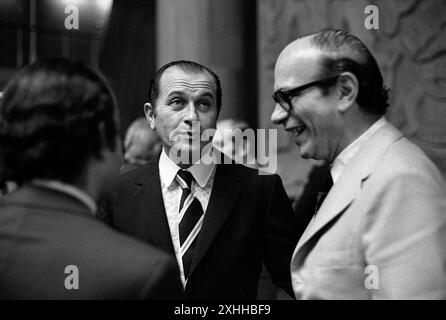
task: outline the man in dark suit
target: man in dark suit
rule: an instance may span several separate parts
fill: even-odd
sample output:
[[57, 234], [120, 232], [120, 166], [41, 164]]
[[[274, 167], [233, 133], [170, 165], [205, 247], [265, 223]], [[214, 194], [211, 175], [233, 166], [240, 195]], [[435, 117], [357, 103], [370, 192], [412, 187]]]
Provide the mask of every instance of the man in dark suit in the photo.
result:
[[[149, 102], [145, 104], [145, 113], [151, 127], [156, 130], [163, 144], [161, 155], [142, 167], [121, 176], [109, 197], [104, 217], [116, 228], [139, 238], [177, 257], [179, 274], [188, 299], [255, 299], [262, 262], [266, 264], [274, 282], [291, 294], [289, 265], [293, 250], [302, 231], [296, 220], [279, 175], [261, 175], [259, 171], [239, 164], [214, 161], [203, 161], [206, 156], [217, 159], [217, 151], [212, 149], [210, 141], [201, 137], [199, 133], [209, 129], [214, 129], [221, 106], [221, 87], [218, 77], [208, 68], [190, 61], [175, 61], [164, 66], [157, 71], [151, 85], [149, 96]], [[197, 154], [203, 156], [194, 159]]]
[[16, 181], [20, 188], [0, 199], [0, 299], [169, 299], [181, 296], [181, 288], [178, 284], [175, 261], [165, 253], [148, 245], [117, 232], [95, 218], [96, 208], [95, 200], [105, 193], [105, 188], [117, 174], [121, 162], [117, 115], [114, 95], [100, 74], [81, 63], [54, 58], [34, 63], [18, 72], [8, 84], [5, 90], [0, 111], [0, 180]]

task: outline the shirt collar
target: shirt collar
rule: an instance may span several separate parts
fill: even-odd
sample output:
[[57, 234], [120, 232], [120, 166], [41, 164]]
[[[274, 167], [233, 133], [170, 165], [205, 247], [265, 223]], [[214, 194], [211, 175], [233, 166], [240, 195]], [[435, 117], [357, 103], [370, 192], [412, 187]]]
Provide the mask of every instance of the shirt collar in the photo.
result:
[[97, 206], [94, 200], [86, 193], [80, 189], [72, 185], [61, 182], [57, 180], [35, 179], [32, 180], [32, 184], [42, 187], [58, 191], [69, 195], [77, 199], [85, 205], [94, 216], [97, 211]]
[[367, 140], [379, 129], [387, 123], [387, 120], [383, 117], [378, 120], [362, 134], [355, 140], [344, 149], [335, 159], [331, 167], [331, 173], [333, 184], [337, 181], [343, 172], [345, 168], [358, 151]]
[[[160, 157], [159, 163], [160, 179], [169, 187], [175, 178], [177, 173], [181, 168], [176, 164], [168, 157], [164, 148]], [[201, 188], [204, 188], [208, 182], [211, 176], [215, 166], [214, 162], [209, 164], [204, 162], [200, 159], [194, 164], [190, 167], [185, 170], [190, 171], [195, 180]], [[208, 152], [212, 152], [212, 149]]]

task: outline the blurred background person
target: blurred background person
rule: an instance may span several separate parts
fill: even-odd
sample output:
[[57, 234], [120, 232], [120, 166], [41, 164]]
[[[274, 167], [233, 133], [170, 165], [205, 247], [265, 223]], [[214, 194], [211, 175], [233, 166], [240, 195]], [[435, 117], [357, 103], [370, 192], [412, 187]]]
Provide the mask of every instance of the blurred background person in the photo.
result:
[[244, 136], [240, 139], [236, 139], [235, 132], [237, 128], [242, 135], [245, 130], [252, 130], [246, 121], [229, 118], [217, 121], [216, 129], [216, 133], [213, 139], [213, 145], [219, 150], [228, 156], [233, 159], [241, 159], [240, 163], [253, 168], [258, 168], [255, 156], [255, 140], [251, 141]]
[[20, 70], [6, 86], [0, 108], [0, 181], [16, 181], [18, 189], [2, 197], [0, 201], [0, 246], [1, 258], [0, 299], [152, 299], [175, 298], [182, 292], [177, 284], [176, 265], [173, 259], [157, 249], [114, 231], [96, 218], [96, 200], [102, 196], [117, 175], [122, 156], [119, 140], [119, 123], [114, 95], [101, 75], [80, 62], [71, 62], [65, 59], [53, 58], [34, 63]]
[[17, 188], [17, 186], [14, 182], [10, 181], [4, 181], [0, 183], [0, 196], [3, 195], [5, 195], [11, 192]]
[[149, 126], [147, 119], [142, 117], [135, 120], [128, 128], [125, 136], [124, 145], [124, 162], [120, 169], [121, 173], [124, 173], [147, 163], [154, 156], [158, 155], [161, 151], [161, 143], [156, 131], [152, 130]]

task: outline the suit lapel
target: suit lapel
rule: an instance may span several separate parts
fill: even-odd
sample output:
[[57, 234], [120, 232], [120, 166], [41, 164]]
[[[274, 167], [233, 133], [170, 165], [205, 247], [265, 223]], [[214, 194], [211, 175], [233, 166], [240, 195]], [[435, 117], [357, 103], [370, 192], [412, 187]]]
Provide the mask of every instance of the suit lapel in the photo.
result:
[[227, 165], [219, 164], [217, 167], [211, 195], [201, 230], [199, 236], [197, 244], [191, 264], [191, 268], [190, 273], [192, 273], [210, 246], [220, 230], [229, 214], [230, 214], [235, 204], [240, 191], [240, 184], [241, 178], [234, 165]]
[[401, 133], [389, 123], [388, 123], [372, 135], [372, 136], [361, 148], [348, 165], [336, 184], [331, 189], [316, 215], [308, 226], [307, 229], [301, 238], [295, 250], [295, 255], [298, 255], [300, 250], [325, 226], [331, 221], [344, 212], [354, 201], [361, 191], [363, 182], [371, 175], [375, 164], [380, 159], [382, 155], [392, 143], [402, 137]]
[[362, 175], [359, 171], [355, 173], [341, 176], [338, 182], [333, 186], [316, 214], [303, 235], [296, 248], [296, 253], [304, 245], [321, 229], [340, 214], [351, 205], [355, 198], [356, 192], [360, 191], [360, 183]]
[[159, 157], [154, 157], [147, 165], [147, 169], [145, 173], [135, 180], [134, 185], [134, 195], [135, 195], [141, 219], [151, 235], [155, 245], [159, 248], [174, 255], [174, 250], [171, 238], [170, 231], [163, 201], [158, 165]]

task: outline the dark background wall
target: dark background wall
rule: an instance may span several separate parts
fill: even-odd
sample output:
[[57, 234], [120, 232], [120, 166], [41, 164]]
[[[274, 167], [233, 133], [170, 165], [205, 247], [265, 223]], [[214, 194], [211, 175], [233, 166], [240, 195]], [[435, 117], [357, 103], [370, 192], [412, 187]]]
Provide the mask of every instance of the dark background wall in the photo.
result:
[[155, 44], [155, 10], [156, 0], [143, 0], [134, 1], [114, 0], [108, 27], [103, 39], [99, 60], [100, 69], [107, 75], [117, 96], [121, 113], [122, 135], [124, 135], [126, 129], [134, 119], [144, 116], [143, 106], [146, 101], [150, 80], [155, 70], [156, 49]]

